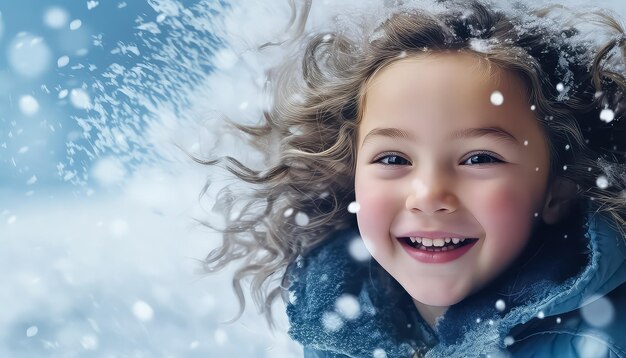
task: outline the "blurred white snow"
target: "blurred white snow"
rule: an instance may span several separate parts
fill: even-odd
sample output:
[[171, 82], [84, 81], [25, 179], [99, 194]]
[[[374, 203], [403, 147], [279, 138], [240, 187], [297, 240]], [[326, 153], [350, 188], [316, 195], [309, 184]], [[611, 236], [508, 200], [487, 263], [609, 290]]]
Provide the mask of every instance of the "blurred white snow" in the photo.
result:
[[279, 329], [270, 333], [263, 318], [250, 309], [237, 323], [223, 323], [235, 315], [238, 307], [230, 283], [230, 270], [211, 276], [201, 275], [199, 261], [217, 242], [218, 236], [191, 220], [200, 211], [197, 194], [203, 183], [201, 176], [165, 175], [155, 168], [134, 175], [118, 192], [102, 190], [89, 197], [74, 197], [65, 192], [42, 197], [1, 191], [2, 203], [0, 210], [0, 306], [0, 357], [62, 356], [104, 356], [152, 356], [217, 357], [230, 356], [265, 357], [295, 357], [301, 355], [301, 349], [287, 337], [283, 307], [275, 307]]

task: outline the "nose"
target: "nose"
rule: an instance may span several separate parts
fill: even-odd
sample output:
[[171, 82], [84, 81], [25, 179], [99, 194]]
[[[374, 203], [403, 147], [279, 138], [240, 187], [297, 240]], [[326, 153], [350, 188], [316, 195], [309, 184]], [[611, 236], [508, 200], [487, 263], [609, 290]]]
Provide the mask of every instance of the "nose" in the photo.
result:
[[445, 213], [451, 213], [457, 211], [459, 204], [459, 199], [455, 193], [452, 181], [448, 175], [436, 172], [431, 172], [430, 174], [416, 175], [411, 182], [411, 186], [406, 199], [406, 208], [411, 211], [419, 211], [425, 213], [434, 213], [438, 212]]

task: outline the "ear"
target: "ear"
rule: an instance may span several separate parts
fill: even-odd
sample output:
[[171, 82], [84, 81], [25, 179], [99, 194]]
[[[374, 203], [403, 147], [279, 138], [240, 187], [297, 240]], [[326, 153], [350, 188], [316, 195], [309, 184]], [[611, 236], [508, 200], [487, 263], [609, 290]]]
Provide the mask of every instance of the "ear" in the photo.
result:
[[578, 188], [577, 184], [568, 179], [561, 177], [556, 177], [551, 183], [547, 193], [542, 214], [543, 221], [550, 225], [557, 223], [568, 215], [572, 207], [573, 201], [577, 193]]

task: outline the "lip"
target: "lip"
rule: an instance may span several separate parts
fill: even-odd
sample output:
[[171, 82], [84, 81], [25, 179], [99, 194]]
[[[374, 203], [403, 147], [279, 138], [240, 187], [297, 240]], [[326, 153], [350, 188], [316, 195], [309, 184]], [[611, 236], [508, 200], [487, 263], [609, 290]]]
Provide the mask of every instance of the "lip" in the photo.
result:
[[414, 259], [420, 262], [430, 264], [447, 263], [458, 259], [467, 253], [478, 241], [478, 239], [472, 242], [453, 250], [435, 252], [433, 251], [420, 250], [411, 246], [402, 238], [398, 238], [398, 240], [405, 251]]
[[413, 231], [395, 236], [398, 237], [418, 237], [434, 239], [439, 238], [478, 238], [475, 236], [471, 236], [467, 235], [443, 231]]

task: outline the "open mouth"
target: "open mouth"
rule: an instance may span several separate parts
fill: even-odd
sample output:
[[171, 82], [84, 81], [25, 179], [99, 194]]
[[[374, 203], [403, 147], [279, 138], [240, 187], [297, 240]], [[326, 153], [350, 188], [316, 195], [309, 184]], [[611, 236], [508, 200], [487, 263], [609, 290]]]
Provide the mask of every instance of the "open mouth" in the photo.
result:
[[454, 250], [474, 243], [479, 240], [476, 238], [439, 238], [435, 239], [415, 237], [404, 237], [399, 239], [411, 247], [420, 250], [432, 252], [442, 252]]

